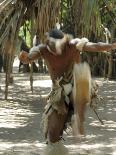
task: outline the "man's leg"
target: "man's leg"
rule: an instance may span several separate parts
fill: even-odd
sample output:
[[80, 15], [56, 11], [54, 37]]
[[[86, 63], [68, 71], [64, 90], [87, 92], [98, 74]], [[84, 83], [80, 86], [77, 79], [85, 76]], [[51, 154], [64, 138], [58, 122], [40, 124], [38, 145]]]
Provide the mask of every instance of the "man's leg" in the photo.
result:
[[68, 151], [66, 147], [65, 149], [65, 147], [61, 141], [61, 137], [63, 132], [65, 122], [67, 117], [67, 113], [66, 113], [62, 115], [63, 114], [58, 114], [57, 111], [54, 110], [50, 116], [48, 118], [48, 133], [47, 135], [48, 139], [48, 143], [47, 147], [46, 147], [44, 152], [43, 155], [68, 155]]
[[63, 132], [64, 126], [67, 116], [67, 114], [61, 115], [63, 114], [58, 114], [56, 110], [55, 109], [49, 117], [48, 120], [48, 139], [51, 140], [49, 141], [53, 143], [59, 141], [60, 140], [62, 135], [61, 135]]

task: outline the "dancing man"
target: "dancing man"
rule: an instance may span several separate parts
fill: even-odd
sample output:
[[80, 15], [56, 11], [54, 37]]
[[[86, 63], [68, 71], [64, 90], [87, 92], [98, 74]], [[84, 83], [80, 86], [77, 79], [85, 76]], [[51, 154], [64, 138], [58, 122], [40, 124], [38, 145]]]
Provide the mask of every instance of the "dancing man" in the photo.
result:
[[43, 117], [44, 121], [44, 125], [45, 137], [47, 140], [47, 145], [43, 155], [68, 155], [67, 149], [64, 146], [61, 141], [63, 132], [66, 127], [67, 122], [71, 120], [73, 114], [73, 122], [72, 126], [73, 128], [73, 132], [75, 135], [80, 134], [84, 134], [84, 127], [83, 127], [85, 111], [86, 109], [86, 105], [91, 102], [91, 75], [89, 65], [86, 63], [80, 64], [80, 52], [82, 51], [97, 52], [108, 51], [116, 49], [116, 43], [109, 44], [100, 42], [101, 43], [92, 43], [86, 38], [78, 39], [80, 38], [72, 38], [72, 35], [64, 34], [61, 30], [53, 29], [46, 33], [46, 38], [45, 43], [37, 46], [32, 47], [29, 54], [23, 51], [20, 55], [20, 60], [25, 63], [28, 63], [37, 59], [41, 57], [45, 60], [52, 82], [52, 89], [48, 97], [47, 104], [45, 108], [44, 116]]

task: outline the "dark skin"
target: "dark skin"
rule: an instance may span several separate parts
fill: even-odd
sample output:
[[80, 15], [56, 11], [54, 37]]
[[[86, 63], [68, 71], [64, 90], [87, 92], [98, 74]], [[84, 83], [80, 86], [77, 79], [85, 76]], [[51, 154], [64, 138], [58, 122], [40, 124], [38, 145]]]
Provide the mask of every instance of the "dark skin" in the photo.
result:
[[[68, 41], [63, 45], [62, 50], [62, 54], [60, 55], [57, 54], [56, 50], [54, 45], [47, 40], [46, 44], [43, 46], [39, 48], [41, 54], [38, 52], [33, 52], [31, 55], [31, 61], [29, 58], [27, 53], [23, 51], [22, 52], [20, 55], [19, 59], [23, 62], [26, 63], [28, 63], [37, 59], [41, 56], [45, 59], [51, 78], [52, 82], [54, 83], [55, 80], [60, 77], [64, 74], [64, 72], [68, 71], [71, 66], [75, 63], [79, 63], [80, 61], [80, 52], [76, 48], [77, 41], [72, 44], [71, 45]], [[68, 109], [67, 107], [65, 113], [61, 114], [58, 114], [58, 112], [54, 110], [48, 119], [48, 129], [46, 134], [46, 138], [47, 136], [51, 142], [58, 142], [56, 141], [60, 140], [60, 136], [62, 135], [64, 127], [64, 125], [66, 121], [68, 113]], [[116, 49], [116, 43], [112, 44], [98, 43], [91, 43], [89, 42], [85, 44], [83, 48], [83, 51], [95, 52], [109, 51], [113, 49]], [[79, 116], [82, 121], [82, 124], [84, 121], [85, 105], [84, 100], [81, 106], [78, 106], [78, 110]], [[83, 125], [82, 125], [80, 129], [80, 134], [84, 134]], [[74, 97], [70, 96], [70, 99], [73, 106], [73, 98]], [[46, 45], [48, 45], [50, 48], [52, 52], [52, 53], [48, 50]]]

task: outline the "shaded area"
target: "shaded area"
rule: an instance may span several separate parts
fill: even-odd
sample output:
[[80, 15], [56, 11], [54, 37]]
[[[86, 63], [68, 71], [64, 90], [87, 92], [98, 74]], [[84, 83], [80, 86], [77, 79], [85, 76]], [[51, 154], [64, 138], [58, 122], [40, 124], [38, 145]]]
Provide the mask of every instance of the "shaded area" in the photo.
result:
[[[47, 86], [42, 87], [42, 82], [44, 86], [47, 81], [48, 84], [48, 80], [44, 80], [44, 79], [48, 79], [48, 76], [44, 77], [40, 75], [39, 78], [37, 76], [39, 75], [34, 75], [34, 90], [33, 95], [30, 89], [29, 74], [19, 74], [15, 73], [14, 76], [14, 84], [9, 86], [9, 92], [8, 99], [6, 102], [4, 99], [5, 79], [5, 75], [3, 72], [1, 75], [0, 73], [1, 79], [0, 84], [1, 88], [0, 97], [0, 154], [7, 154], [8, 151], [12, 154], [21, 154], [22, 150], [28, 154], [32, 151], [30, 150], [36, 150], [37, 148], [37, 152], [40, 152], [41, 148], [44, 144], [44, 140], [43, 133], [41, 125], [41, 120], [42, 116], [43, 108], [45, 105], [45, 97], [48, 93], [50, 89], [50, 84]], [[42, 79], [37, 81], [37, 80], [38, 79]]]
[[99, 114], [104, 123], [104, 125], [101, 125], [92, 109], [88, 108], [87, 110], [85, 126], [86, 132], [86, 137], [82, 138], [81, 142], [80, 144], [80, 141], [76, 142], [77, 144], [76, 146], [74, 140], [70, 135], [68, 138], [70, 142], [71, 139], [72, 144], [69, 142], [69, 147], [72, 153], [72, 154], [76, 155], [78, 154], [74, 152], [79, 152], [79, 154], [81, 154], [86, 155], [84, 154], [91, 155], [112, 155], [116, 154], [116, 116], [115, 118], [116, 110], [116, 87], [116, 81], [105, 81], [102, 79], [97, 79], [97, 83], [98, 82], [100, 86], [100, 90], [99, 92], [104, 98], [104, 104], [98, 105], [97, 111]]
[[[20, 74], [14, 73], [14, 84], [9, 86], [9, 96], [7, 101], [4, 100], [4, 83], [5, 77], [4, 73], [0, 74], [1, 78], [0, 84], [1, 88], [0, 97], [0, 154], [5, 155], [7, 154], [12, 155], [38, 155], [43, 151], [41, 150], [45, 147], [45, 143], [43, 133], [41, 126], [41, 122], [42, 114], [44, 109], [46, 97], [50, 90], [51, 82], [48, 75], [44, 76], [38, 74], [34, 74], [34, 90], [33, 95], [30, 90], [29, 79], [29, 74]], [[104, 125], [101, 125], [96, 116], [94, 112], [88, 106], [86, 117], [85, 128], [86, 132], [86, 136], [79, 140], [75, 139], [72, 135], [71, 129], [68, 129], [68, 135], [64, 132], [64, 139], [65, 139], [64, 143], [69, 149], [71, 154], [74, 155], [82, 154], [83, 155], [112, 155], [116, 154], [116, 119], [115, 115], [116, 111], [116, 81], [104, 81], [104, 79], [96, 79], [99, 85], [100, 85], [100, 89], [99, 93], [104, 97], [104, 104], [99, 104], [97, 110], [101, 118], [104, 122]]]

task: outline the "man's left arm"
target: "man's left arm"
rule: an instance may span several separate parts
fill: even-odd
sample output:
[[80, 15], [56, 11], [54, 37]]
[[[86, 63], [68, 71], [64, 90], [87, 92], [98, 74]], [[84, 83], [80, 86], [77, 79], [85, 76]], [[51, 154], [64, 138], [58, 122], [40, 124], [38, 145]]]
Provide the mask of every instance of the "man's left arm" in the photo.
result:
[[96, 52], [108, 51], [116, 49], [116, 43], [112, 43], [112, 44], [100, 42], [96, 43], [88, 42], [83, 46], [83, 51]]

